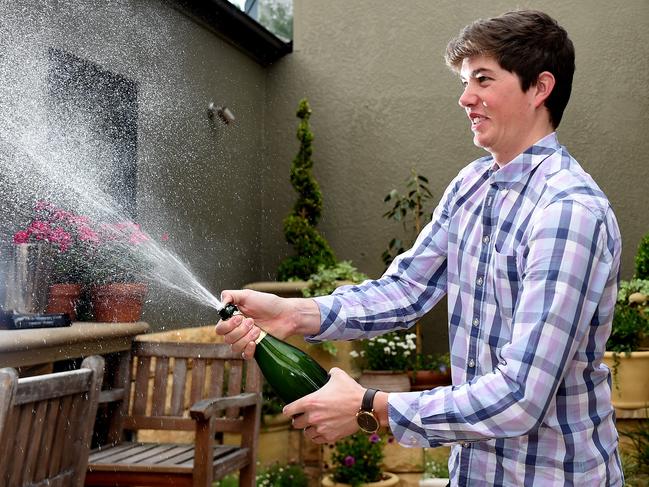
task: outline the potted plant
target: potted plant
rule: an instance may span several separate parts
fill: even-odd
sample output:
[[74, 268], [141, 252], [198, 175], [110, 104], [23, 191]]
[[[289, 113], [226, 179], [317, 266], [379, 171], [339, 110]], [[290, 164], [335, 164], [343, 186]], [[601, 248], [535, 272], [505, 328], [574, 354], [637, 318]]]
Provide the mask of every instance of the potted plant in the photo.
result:
[[291, 213], [284, 219], [284, 232], [286, 240], [296, 250], [296, 255], [291, 256], [281, 262], [278, 271], [278, 280], [285, 281], [292, 279], [299, 279], [306, 280], [322, 266], [328, 267], [334, 265], [336, 261], [332, 249], [324, 238], [315, 228], [320, 218], [322, 210], [322, 196], [319, 186], [312, 173], [313, 164], [312, 153], [313, 134], [310, 129], [309, 120], [311, 113], [311, 109], [306, 99], [302, 99], [299, 103], [297, 115], [300, 120], [297, 131], [297, 137], [300, 142], [299, 150], [293, 161], [290, 174], [291, 184], [298, 194], [298, 198]]
[[422, 478], [419, 482], [419, 487], [447, 487], [449, 480], [449, 474], [448, 465], [431, 457], [427, 450], [424, 450], [424, 470], [422, 474]]
[[[359, 271], [352, 265], [351, 261], [341, 261], [332, 266], [327, 267], [323, 265], [319, 266], [318, 271], [310, 276], [306, 286], [302, 291], [303, 297], [311, 297], [330, 295], [337, 287], [348, 284], [357, 284], [369, 279], [367, 275]], [[313, 346], [320, 348], [333, 356], [337, 355], [337, 347], [335, 343], [331, 341], [327, 341]]]
[[416, 349], [416, 334], [401, 331], [393, 332], [360, 341], [361, 352], [351, 351], [350, 355], [359, 361], [362, 372], [358, 382], [365, 387], [372, 388], [388, 392], [399, 392], [410, 391], [410, 381], [407, 371], [411, 362], [411, 357]]
[[[386, 269], [396, 257], [410, 247], [425, 225], [432, 216], [432, 208], [428, 205], [433, 199], [433, 195], [428, 186], [429, 182], [427, 178], [419, 174], [412, 167], [410, 177], [406, 179], [406, 193], [402, 194], [396, 189], [392, 189], [384, 198], [384, 203], [391, 203], [391, 208], [383, 214], [384, 218], [401, 224], [403, 236], [398, 236], [391, 239], [386, 250], [382, 254], [381, 258]], [[421, 335], [419, 322], [414, 327], [417, 339], [417, 353], [421, 352]]]
[[628, 281], [621, 281], [616, 302], [611, 334], [607, 343], [604, 361], [612, 370], [613, 383], [612, 394], [612, 402], [615, 407], [623, 409], [639, 409], [649, 405], [649, 351], [643, 350], [641, 346], [643, 341], [649, 334], [649, 321], [647, 312], [649, 308], [649, 280], [643, 279], [635, 279]]
[[308, 487], [309, 480], [302, 466], [293, 463], [282, 465], [278, 463], [274, 463], [257, 475], [256, 480], [256, 485], [263, 487]]
[[418, 353], [414, 355], [411, 365], [411, 368], [408, 373], [411, 381], [411, 390], [428, 390], [438, 386], [451, 385], [450, 362], [450, 353], [438, 354], [434, 354]]
[[51, 313], [67, 313], [72, 320], [76, 319], [76, 308], [81, 292], [81, 288], [88, 272], [88, 259], [92, 246], [99, 240], [88, 217], [75, 214], [46, 201], [38, 201], [35, 205], [31, 220], [25, 227], [14, 234], [13, 240], [15, 244], [46, 243], [52, 247], [52, 263], [49, 280], [48, 298], [46, 312]]
[[649, 352], [644, 342], [649, 335], [649, 233], [640, 242], [635, 258], [635, 272], [633, 280], [620, 282], [614, 314], [611, 334], [607, 343], [604, 361], [613, 371], [613, 379], [612, 402], [615, 407], [623, 409], [637, 409], [649, 406]]
[[90, 274], [92, 310], [95, 320], [106, 322], [130, 322], [139, 320], [147, 287], [143, 280], [150, 262], [144, 256], [149, 236], [143, 232], [138, 224], [131, 222], [102, 224], [97, 227], [98, 240], [94, 246], [90, 261], [91, 270]]
[[343, 487], [347, 486], [358, 487], [386, 487], [398, 485], [399, 479], [397, 475], [389, 472], [383, 472], [381, 468], [384, 454], [382, 449], [386, 441], [377, 433], [370, 435], [358, 432], [335, 443], [331, 457], [331, 473], [324, 476], [322, 483], [323, 487]]

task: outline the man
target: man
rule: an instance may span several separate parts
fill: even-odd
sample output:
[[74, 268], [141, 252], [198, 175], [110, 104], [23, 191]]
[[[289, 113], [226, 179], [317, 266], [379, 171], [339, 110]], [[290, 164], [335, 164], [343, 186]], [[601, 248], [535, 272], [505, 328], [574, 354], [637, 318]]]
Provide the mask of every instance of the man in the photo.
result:
[[610, 331], [616, 294], [621, 246], [619, 229], [610, 204], [593, 180], [558, 142], [555, 132], [569, 98], [574, 68], [574, 48], [564, 29], [543, 12], [518, 11], [470, 24], [447, 46], [446, 63], [459, 74], [464, 89], [458, 101], [470, 120], [474, 143], [491, 154], [467, 165], [449, 185], [431, 220], [411, 249], [398, 257], [380, 279], [338, 289], [333, 295], [314, 299], [285, 299], [250, 291], [224, 291], [223, 301], [236, 303], [245, 316], [217, 324], [217, 330], [234, 349], [251, 358], [259, 330], [254, 324], [280, 337], [301, 333], [311, 340], [366, 338], [411, 325], [447, 293], [453, 386], [408, 393], [367, 392], [340, 369], [332, 369], [330, 381], [320, 390], [285, 407], [284, 414], [294, 416], [294, 425], [317, 443], [332, 442], [361, 428], [371, 432], [373, 415], [405, 446], [453, 445], [449, 462], [453, 486], [614, 486], [623, 485], [608, 370], [601, 362]]

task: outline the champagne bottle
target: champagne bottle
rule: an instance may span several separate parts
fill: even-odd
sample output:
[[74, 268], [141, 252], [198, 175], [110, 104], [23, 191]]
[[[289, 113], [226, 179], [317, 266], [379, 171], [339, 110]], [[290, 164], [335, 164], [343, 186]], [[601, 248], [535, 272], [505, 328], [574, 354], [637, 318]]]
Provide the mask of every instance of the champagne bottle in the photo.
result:
[[[269, 334], [262, 330], [260, 335], [256, 342], [256, 347], [254, 357], [264, 377], [276, 394], [287, 404], [292, 402], [321, 388], [327, 381], [329, 377], [327, 372], [310, 356], [296, 347]], [[238, 310], [235, 305], [229, 304], [217, 312], [222, 319], [226, 320], [233, 316]]]

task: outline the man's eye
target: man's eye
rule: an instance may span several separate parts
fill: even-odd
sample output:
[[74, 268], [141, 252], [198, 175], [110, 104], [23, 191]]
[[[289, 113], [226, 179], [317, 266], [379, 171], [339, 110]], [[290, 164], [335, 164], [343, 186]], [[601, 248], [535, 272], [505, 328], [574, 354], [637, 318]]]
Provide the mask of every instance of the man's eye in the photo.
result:
[[491, 79], [486, 76], [479, 76], [475, 79], [479, 80], [477, 81], [482, 84], [483, 83]]

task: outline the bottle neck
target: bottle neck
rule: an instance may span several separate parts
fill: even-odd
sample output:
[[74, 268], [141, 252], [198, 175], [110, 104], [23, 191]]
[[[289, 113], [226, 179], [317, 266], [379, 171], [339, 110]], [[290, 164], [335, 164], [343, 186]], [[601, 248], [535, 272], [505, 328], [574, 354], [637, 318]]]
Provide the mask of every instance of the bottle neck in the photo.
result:
[[267, 334], [268, 333], [263, 330], [260, 330], [260, 334], [258, 338], [255, 341], [256, 344], [258, 344], [265, 338]]

